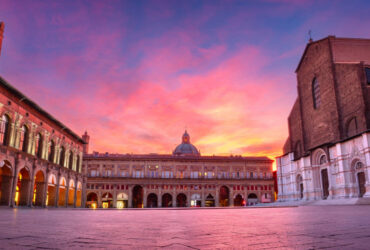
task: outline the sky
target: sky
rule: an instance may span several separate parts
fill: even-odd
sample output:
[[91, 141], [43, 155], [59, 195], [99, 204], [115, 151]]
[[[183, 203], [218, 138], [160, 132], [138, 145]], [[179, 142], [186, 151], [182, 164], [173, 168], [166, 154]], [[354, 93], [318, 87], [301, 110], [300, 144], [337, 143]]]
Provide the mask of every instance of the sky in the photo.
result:
[[176, 145], [180, 143], [183, 132], [187, 128], [193, 143], [203, 155], [278, 156], [288, 135], [287, 118], [297, 95], [295, 70], [309, 38], [308, 31], [311, 30], [312, 38], [316, 40], [329, 36], [370, 38], [370, 1], [339, 1], [334, 0], [306, 1], [283, 0], [247, 1], [194, 1], [190, 0], [132, 1], [24, 1], [0, 0], [0, 20], [5, 23], [4, 41], [0, 60], [0, 75], [10, 83], [78, 134], [82, 135], [86, 130], [90, 136], [90, 151], [117, 153], [171, 153]]

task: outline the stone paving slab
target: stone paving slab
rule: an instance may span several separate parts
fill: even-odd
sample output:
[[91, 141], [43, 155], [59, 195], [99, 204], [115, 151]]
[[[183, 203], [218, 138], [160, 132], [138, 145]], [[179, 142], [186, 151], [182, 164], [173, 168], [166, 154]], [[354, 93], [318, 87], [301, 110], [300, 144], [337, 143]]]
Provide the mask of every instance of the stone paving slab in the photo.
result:
[[338, 249], [370, 249], [370, 206], [304, 206], [298, 207], [247, 209], [198, 209], [164, 210], [152, 209], [130, 210], [46, 209], [0, 209], [0, 249], [149, 249], [321, 249], [325, 248]]

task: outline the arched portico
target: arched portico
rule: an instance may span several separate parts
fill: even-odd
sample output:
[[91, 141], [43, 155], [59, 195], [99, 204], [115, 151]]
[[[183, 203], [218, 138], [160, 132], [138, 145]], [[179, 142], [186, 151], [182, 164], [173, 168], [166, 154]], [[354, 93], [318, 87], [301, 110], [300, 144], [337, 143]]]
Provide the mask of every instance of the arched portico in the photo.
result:
[[143, 208], [143, 190], [142, 186], [138, 185], [137, 185], [133, 188], [132, 193], [132, 204], [133, 208]]
[[173, 206], [172, 195], [168, 193], [164, 193], [166, 194], [163, 194], [162, 199], [162, 207], [171, 207]]
[[122, 192], [123, 193], [119, 193], [117, 196], [116, 208], [122, 209], [123, 208], [127, 208], [128, 206], [128, 195], [126, 193]]
[[43, 203], [44, 197], [45, 178], [44, 173], [40, 170], [36, 173], [35, 177], [33, 191], [33, 197], [32, 202], [34, 206], [41, 206], [45, 205], [41, 203]]
[[215, 207], [215, 201], [214, 197], [210, 194], [208, 194], [208, 196], [206, 198], [205, 203], [205, 207]]
[[75, 182], [71, 179], [69, 183], [68, 192], [68, 206], [74, 207], [72, 206], [74, 206], [74, 202], [75, 188]]
[[61, 177], [59, 183], [59, 193], [58, 206], [62, 207], [66, 205], [66, 191], [67, 193], [66, 187], [67, 189], [66, 185], [66, 181], [64, 177]]
[[18, 206], [26, 206], [28, 205], [29, 197], [29, 190], [31, 183], [29, 170], [25, 167], [24, 167], [19, 171], [18, 176], [18, 178], [17, 183], [15, 197], [15, 204]]
[[244, 200], [241, 194], [237, 194], [234, 198], [234, 206], [243, 206], [244, 204]]
[[154, 208], [158, 207], [158, 198], [156, 194], [152, 193], [150, 193], [147, 198], [147, 207], [150, 208]]
[[254, 205], [258, 203], [258, 198], [256, 194], [254, 193], [250, 193], [248, 196], [248, 201], [247, 199], [248, 205]]
[[46, 201], [46, 205], [52, 207], [56, 205], [55, 203], [56, 199], [56, 193], [57, 189], [56, 184], [57, 186], [56, 178], [54, 174], [49, 174], [48, 181], [47, 194]]
[[12, 186], [12, 168], [10, 162], [9, 162], [5, 160], [0, 163], [0, 205], [9, 205], [10, 203], [10, 197]]
[[112, 208], [113, 206], [113, 195], [109, 192], [107, 192], [102, 195], [102, 207], [105, 208]]
[[78, 182], [77, 186], [76, 199], [76, 207], [81, 207], [82, 205], [82, 186], [81, 182]]
[[177, 207], [186, 207], [187, 205], [187, 198], [185, 194], [183, 193], [181, 193], [177, 195], [176, 199], [176, 203]]

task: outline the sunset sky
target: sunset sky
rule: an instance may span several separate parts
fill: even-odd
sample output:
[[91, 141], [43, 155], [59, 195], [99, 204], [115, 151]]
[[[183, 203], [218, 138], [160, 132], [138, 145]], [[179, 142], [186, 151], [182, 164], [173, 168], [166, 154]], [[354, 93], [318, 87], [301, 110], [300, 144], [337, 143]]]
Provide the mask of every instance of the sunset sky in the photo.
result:
[[314, 41], [333, 34], [339, 37], [370, 37], [370, 1], [296, 1], [290, 0], [240, 1], [82, 1], [26, 1], [0, 0], [0, 20], [5, 22], [3, 49], [0, 58], [0, 75], [77, 133], [82, 134], [86, 129], [91, 136], [90, 151], [118, 153], [170, 153], [179, 142], [186, 127], [191, 137], [191, 142], [205, 155], [219, 154], [264, 155], [271, 157], [279, 155], [287, 135], [287, 116], [296, 97], [296, 80], [294, 71], [309, 37], [307, 31], [311, 30]]

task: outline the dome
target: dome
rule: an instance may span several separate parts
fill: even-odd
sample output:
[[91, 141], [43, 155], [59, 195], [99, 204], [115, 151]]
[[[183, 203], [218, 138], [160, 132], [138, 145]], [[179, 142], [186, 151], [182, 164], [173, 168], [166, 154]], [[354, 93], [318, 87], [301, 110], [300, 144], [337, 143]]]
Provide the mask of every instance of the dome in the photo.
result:
[[199, 156], [200, 154], [198, 150], [195, 146], [190, 143], [190, 137], [186, 130], [185, 131], [182, 137], [182, 143], [177, 146], [173, 152], [173, 155], [177, 155], [182, 156], [186, 155], [195, 156]]

